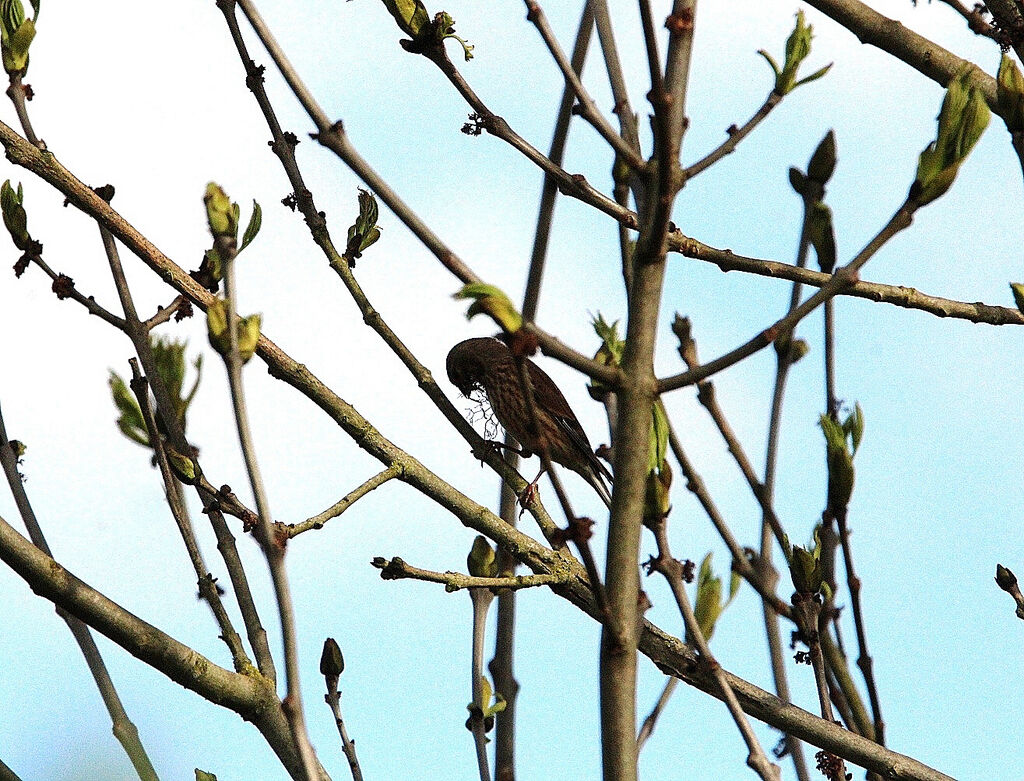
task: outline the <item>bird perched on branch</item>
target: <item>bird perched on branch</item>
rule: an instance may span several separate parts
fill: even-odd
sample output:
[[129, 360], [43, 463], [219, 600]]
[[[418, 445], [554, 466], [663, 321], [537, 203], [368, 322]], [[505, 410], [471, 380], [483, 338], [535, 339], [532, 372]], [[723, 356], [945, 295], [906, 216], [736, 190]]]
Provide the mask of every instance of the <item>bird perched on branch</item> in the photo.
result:
[[477, 389], [483, 390], [498, 422], [520, 443], [524, 457], [546, 450], [550, 459], [578, 473], [591, 484], [608, 507], [611, 502], [609, 486], [612, 481], [612, 475], [602, 461], [598, 459], [579, 421], [553, 380], [533, 362], [526, 358], [522, 359], [532, 387], [536, 417], [537, 429], [532, 428], [529, 408], [516, 365], [516, 360], [508, 346], [497, 338], [471, 338], [456, 344], [448, 353], [446, 365], [449, 379], [467, 398]]

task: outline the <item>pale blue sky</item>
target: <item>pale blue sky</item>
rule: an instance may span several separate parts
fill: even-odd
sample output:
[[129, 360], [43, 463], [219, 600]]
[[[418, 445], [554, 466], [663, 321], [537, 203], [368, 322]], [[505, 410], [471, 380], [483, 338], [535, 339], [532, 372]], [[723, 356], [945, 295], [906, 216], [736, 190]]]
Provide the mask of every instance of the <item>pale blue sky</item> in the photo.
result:
[[[1014, 726], [1023, 718], [1018, 619], [992, 579], [997, 560], [1021, 573], [1020, 333], [846, 298], [836, 303], [839, 395], [863, 406], [867, 420], [850, 520], [890, 746], [958, 778], [1010, 778], [1024, 758]], [[116, 184], [115, 206], [181, 266], [195, 269], [209, 241], [200, 199], [207, 180], [217, 180], [244, 208], [255, 198], [264, 206], [263, 232], [239, 263], [242, 311], [263, 311], [265, 333], [353, 404], [386, 435], [478, 501], [493, 503], [497, 485], [362, 320], [295, 214], [278, 205], [287, 185], [214, 3], [140, 4], [119, 0], [102, 5], [46, 2], [29, 72], [35, 129], [64, 164], [90, 185]], [[473, 535], [434, 505], [397, 482], [373, 493], [345, 516], [290, 545], [289, 566], [298, 604], [308, 721], [320, 758], [336, 780], [348, 776], [315, 668], [324, 636], [335, 636], [345, 653], [342, 706], [367, 778], [476, 778], [471, 738], [464, 728], [469, 691], [470, 599], [430, 584], [381, 581], [368, 560], [381, 554], [436, 570], [461, 569]], [[222, 664], [230, 661], [207, 609], [194, 599], [194, 579], [145, 452], [118, 435], [106, 385], [108, 368], [126, 372], [129, 342], [70, 302], [58, 303], [33, 268], [23, 278], [0, 274], [0, 399], [10, 435], [27, 442], [27, 488], [58, 560], [111, 598]], [[480, 276], [521, 297], [541, 181], [537, 169], [495, 138], [459, 134], [468, 110], [432, 65], [398, 47], [399, 31], [378, 1], [260, 4], [267, 21], [329, 114], [339, 117], [362, 154]], [[913, 178], [918, 153], [933, 136], [942, 88], [804, 7], [817, 33], [807, 71], [834, 60], [829, 76], [792, 94], [735, 154], [688, 185], [674, 216], [685, 233], [744, 254], [792, 262], [801, 208], [786, 179], [789, 165], [802, 167], [828, 128], [836, 129], [840, 163], [829, 187], [841, 262], [849, 260], [899, 206]], [[0, 573], [0, 756], [27, 781], [132, 779], [94, 687], [63, 623], [7, 569]], [[955, 299], [1012, 305], [1006, 282], [1023, 280], [1020, 170], [1002, 123], [995, 119], [949, 193], [871, 260], [862, 276]], [[520, 778], [598, 778], [597, 625], [551, 593], [532, 591], [520, 597]], [[209, 705], [100, 638], [107, 663], [162, 779], [189, 779], [197, 766], [229, 781], [286, 777], [256, 731], [231, 713]], [[760, 105], [772, 83], [758, 47], [780, 56], [799, 4], [701, 0], [684, 159], [700, 158]], [[305, 400], [271, 379], [256, 361], [246, 374], [257, 442], [275, 516], [290, 523], [319, 512], [380, 468]], [[536, 147], [546, 150], [562, 84], [521, 4], [453, 1], [445, 5], [477, 56], [461, 69], [485, 101]], [[442, 359], [453, 342], [490, 331], [449, 297], [459, 286], [383, 207], [383, 236], [355, 269], [374, 305], [448, 390]], [[582, 351], [596, 348], [587, 315], [624, 316], [615, 228], [587, 206], [560, 200], [539, 322]], [[668, 266], [657, 367], [662, 375], [680, 370], [668, 325], [675, 310], [692, 316], [703, 359], [727, 351], [771, 323], [787, 306], [789, 283], [732, 274], [675, 255]], [[813, 350], [792, 374], [778, 485], [778, 513], [794, 541], [807, 539], [824, 497], [820, 317], [800, 327]], [[642, 756], [644, 780], [752, 778], [738, 734], [719, 703], [683, 685]], [[24, 181], [30, 229], [44, 244], [48, 262], [113, 309], [116, 301], [95, 226], [26, 172], [6, 164], [0, 177]], [[668, 402], [682, 439], [742, 544], [755, 545], [760, 512], [691, 389]], [[355, 214], [356, 178], [306, 136], [311, 127], [269, 68], [267, 84], [285, 127], [300, 136], [299, 161], [337, 239]], [[223, 374], [211, 359], [189, 423], [208, 472], [247, 496]], [[715, 379], [722, 405], [760, 471], [775, 357], [767, 350]], [[746, 586], [715, 632], [713, 649], [727, 668], [770, 690], [759, 604]], [[995, 73], [999, 52], [972, 37], [945, 5], [876, 0], [872, 5]], [[670, 522], [675, 555], [698, 560], [710, 549], [721, 571], [729, 557], [678, 476]], [[634, 3], [612, 0], [634, 108], [646, 116], [647, 73]], [[575, 125], [565, 167], [608, 191], [609, 158], [593, 130]], [[578, 375], [545, 359], [596, 444], [608, 438]], [[268, 624], [278, 636], [265, 565], [252, 541], [240, 540]], [[171, 299], [151, 273], [124, 253], [145, 312]], [[681, 623], [664, 584], [651, 580], [652, 621], [677, 633]], [[571, 47], [579, 4], [547, 3], [546, 11], [566, 50]], [[595, 42], [584, 79], [603, 109], [611, 104]], [[658, 696], [663, 676], [642, 662], [640, 718]], [[797, 703], [815, 708], [809, 668], [789, 664]], [[579, 505], [606, 529], [600, 505], [581, 482], [568, 478]], [[199, 318], [172, 331], [209, 353]], [[12, 500], [2, 491], [0, 515], [18, 525]], [[212, 537], [200, 524], [210, 563], [217, 559]], [[18, 253], [0, 236], [5, 268]], [[779, 733], [758, 727], [766, 750]]]

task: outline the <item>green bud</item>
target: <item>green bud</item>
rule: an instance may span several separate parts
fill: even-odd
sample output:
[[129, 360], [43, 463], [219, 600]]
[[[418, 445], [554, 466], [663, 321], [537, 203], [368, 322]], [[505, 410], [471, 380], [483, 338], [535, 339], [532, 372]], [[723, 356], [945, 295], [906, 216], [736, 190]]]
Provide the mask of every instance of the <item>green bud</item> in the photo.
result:
[[428, 28], [430, 23], [430, 16], [423, 3], [418, 0], [383, 0], [385, 6], [394, 18], [403, 32], [417, 41]]
[[823, 578], [820, 565], [820, 552], [817, 545], [812, 552], [800, 546], [793, 546], [789, 567], [794, 589], [800, 594], [815, 594], [821, 590], [823, 583]]
[[[600, 312], [592, 319], [591, 325], [602, 342], [593, 359], [604, 366], [618, 367], [621, 363], [625, 342], [619, 337], [617, 320], [609, 324]], [[600, 400], [610, 388], [600, 380], [592, 380], [588, 387], [589, 391], [594, 398]]]
[[829, 130], [816, 149], [809, 162], [807, 173], [808, 178], [822, 185], [826, 184], [833, 174], [837, 160], [835, 136], [833, 130]]
[[13, 438], [7, 443], [12, 450], [16, 459], [21, 459], [25, 454], [27, 450], [27, 446], [22, 442]]
[[260, 336], [261, 323], [262, 319], [261, 314], [253, 314], [240, 320], [239, 324], [238, 343], [239, 353], [243, 363], [247, 362], [252, 358], [255, 353]]
[[492, 578], [497, 576], [497, 567], [495, 551], [484, 536], [478, 535], [474, 540], [471, 550], [467, 558], [467, 565], [469, 573], [475, 577]]
[[[694, 606], [694, 612], [698, 625], [705, 640], [710, 641], [716, 626], [718, 619], [735, 597], [741, 581], [739, 575], [733, 571], [730, 577], [730, 590], [728, 598], [722, 602], [722, 579], [714, 574], [712, 567], [712, 553], [709, 552], [704, 558], [698, 571], [697, 584], [697, 593]], [[692, 642], [692, 638], [688, 636], [686, 642]]]
[[223, 299], [217, 298], [209, 304], [207, 312], [208, 337], [212, 347], [222, 355], [226, 355], [230, 348], [230, 343], [228, 335], [228, 313], [227, 306]]
[[0, 38], [6, 42], [8, 38], [16, 32], [25, 20], [25, 14], [23, 4], [20, 0], [0, 0]]
[[130, 390], [124, 380], [116, 372], [111, 371], [108, 383], [113, 401], [119, 413], [116, 425], [123, 435], [130, 440], [146, 447], [151, 447], [148, 431], [142, 413], [135, 396]]
[[195, 781], [217, 781], [217, 778], [215, 774], [211, 773], [195, 768]]
[[798, 66], [809, 54], [811, 50], [811, 42], [813, 35], [813, 27], [805, 24], [805, 17], [802, 11], [798, 11], [796, 18], [796, 24], [793, 31], [787, 40], [785, 48], [785, 62], [784, 69], [792, 69], [794, 75]]
[[358, 192], [359, 214], [354, 223], [348, 230], [347, 246], [344, 255], [350, 266], [354, 267], [356, 258], [361, 257], [361, 253], [379, 239], [381, 232], [377, 226], [378, 214], [378, 208], [375, 197], [367, 191], [359, 188]]
[[179, 453], [168, 446], [166, 450], [169, 465], [171, 470], [178, 479], [186, 484], [192, 485], [196, 483], [201, 472], [193, 460]]
[[[29, 47], [36, 33], [34, 20], [25, 18], [24, 8], [21, 0], [1, 0], [0, 5], [0, 50], [4, 68], [9, 74], [22, 73], [27, 70]], [[35, 8], [38, 14], [38, 9], [34, 3]]]
[[852, 448], [852, 455], [855, 455], [860, 445], [863, 435], [865, 424], [864, 415], [859, 403], [855, 403], [855, 407], [853, 412], [849, 414], [842, 424], [844, 432], [849, 436]]
[[997, 563], [995, 580], [1000, 588], [1005, 591], [1011, 591], [1017, 586], [1018, 582], [1016, 577], [1012, 571], [1002, 565]]
[[821, 270], [826, 273], [831, 273], [835, 267], [837, 254], [832, 218], [832, 213], [829, 207], [818, 200], [809, 207], [807, 227], [809, 240], [815, 250]]
[[929, 203], [944, 194], [954, 182], [958, 170], [986, 128], [990, 118], [990, 112], [982, 92], [969, 84], [973, 66], [967, 65], [950, 82], [944, 97], [938, 120], [938, 128], [936, 140], [930, 143], [920, 155], [917, 173], [908, 197], [919, 206]]
[[214, 182], [209, 182], [203, 198], [206, 207], [209, 226], [214, 238], [225, 238], [233, 241], [237, 240], [239, 209], [237, 205], [232, 203], [222, 188]]
[[797, 339], [791, 341], [789, 356], [790, 363], [795, 364], [809, 353], [810, 347], [806, 340], [802, 339]]
[[1024, 132], [1024, 76], [1014, 61], [1007, 55], [1003, 53], [997, 77], [997, 104], [999, 112], [1005, 122], [1007, 129], [1011, 132]]
[[339, 644], [332, 638], [327, 638], [324, 643], [319, 667], [321, 675], [334, 677], [337, 678], [343, 673], [345, 665], [342, 653]]
[[13, 242], [19, 250], [26, 251], [32, 236], [27, 231], [27, 214], [23, 206], [23, 191], [21, 183], [15, 191], [8, 178], [0, 188], [0, 210], [2, 214], [4, 224], [11, 236]]
[[35, 24], [33, 20], [26, 18], [0, 45], [0, 51], [5, 71], [10, 74], [21, 73], [27, 70], [29, 58], [29, 48], [36, 34]]
[[[820, 425], [826, 438], [826, 460], [828, 472], [828, 508], [836, 514], [847, 507], [851, 498], [855, 479], [855, 472], [853, 464], [853, 457], [863, 431], [863, 416], [856, 413], [847, 418], [846, 424], [841, 424], [826, 414], [820, 417]], [[848, 437], [856, 437], [856, 443], [852, 451], [848, 445]]]
[[667, 517], [671, 509], [670, 492], [673, 476], [668, 460], [663, 460], [660, 469], [653, 469], [648, 472], [646, 480], [645, 500], [643, 510], [643, 523], [649, 527]]
[[[228, 310], [226, 302], [222, 299], [217, 298], [208, 306], [207, 313], [208, 335], [211, 346], [221, 355], [226, 356], [230, 351], [230, 338], [228, 328]], [[260, 336], [261, 314], [254, 314], [237, 320], [237, 338], [239, 355], [242, 363], [248, 362], [254, 354]]]
[[1024, 284], [1018, 283], [1010, 283], [1011, 289], [1014, 299], [1016, 305], [1020, 311], [1024, 312]]
[[482, 313], [490, 316], [503, 331], [510, 334], [517, 332], [523, 326], [523, 320], [521, 315], [516, 309], [509, 298], [497, 287], [482, 283], [471, 283], [466, 285], [452, 297], [456, 299], [475, 299], [467, 311], [467, 319], [471, 319], [478, 314]]
[[666, 463], [668, 450], [669, 424], [664, 406], [658, 399], [652, 406], [652, 417], [649, 432], [649, 452], [648, 471], [660, 471]]

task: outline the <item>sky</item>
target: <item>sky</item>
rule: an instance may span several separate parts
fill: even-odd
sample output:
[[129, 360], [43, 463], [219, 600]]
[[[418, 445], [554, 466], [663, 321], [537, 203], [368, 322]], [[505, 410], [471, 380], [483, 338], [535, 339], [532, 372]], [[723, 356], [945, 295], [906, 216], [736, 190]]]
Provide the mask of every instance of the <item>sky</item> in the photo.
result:
[[[1014, 328], [978, 325], [851, 298], [836, 301], [839, 396], [863, 407], [867, 422], [850, 516], [855, 557], [890, 746], [957, 778], [1008, 778], [1024, 759], [1013, 725], [1024, 716], [1018, 618], [992, 580], [997, 561], [1023, 574], [1019, 338]], [[262, 233], [239, 261], [240, 310], [264, 313], [264, 332], [357, 408], [387, 437], [477, 501], [494, 505], [498, 485], [369, 328], [311, 240], [299, 216], [279, 204], [289, 189], [215, 4], [142, 4], [114, 0], [104, 4], [44, 2], [29, 72], [33, 125], [59, 160], [89, 185], [115, 184], [114, 206], [181, 267], [195, 269], [209, 243], [201, 197], [208, 180], [218, 181], [246, 213], [253, 198], [264, 208]], [[831, 127], [837, 136], [839, 163], [828, 190], [842, 263], [853, 257], [904, 200], [921, 150], [933, 137], [942, 88], [799, 3], [742, 4], [702, 0], [698, 12], [683, 163], [702, 157], [759, 107], [773, 84], [760, 47], [778, 58], [801, 7], [816, 32], [807, 72], [834, 61], [828, 77], [796, 90], [731, 156], [687, 185], [672, 216], [685, 233], [714, 246], [788, 263], [795, 257], [802, 207], [787, 181]], [[316, 667], [324, 637], [336, 637], [346, 658], [341, 705], [367, 778], [477, 778], [473, 748], [464, 724], [470, 695], [470, 599], [432, 584], [382, 581], [370, 558], [397, 556], [430, 570], [462, 570], [474, 534], [410, 488], [392, 481], [326, 527], [292, 541], [287, 562], [296, 600], [307, 722], [320, 759], [335, 780], [348, 775]], [[0, 271], [0, 400], [9, 435], [26, 443], [25, 485], [57, 559], [84, 581], [220, 664], [231, 664], [208, 610], [195, 599], [195, 582], [146, 452], [118, 434], [106, 382], [111, 370], [128, 373], [129, 341], [69, 301], [58, 302], [34, 267], [20, 279]], [[355, 147], [477, 274], [519, 300], [525, 280], [541, 183], [540, 171], [498, 139], [460, 134], [468, 109], [431, 64], [402, 50], [393, 20], [376, 0], [262, 3], [266, 21], [327, 113], [342, 120]], [[25, 780], [118, 781], [134, 777], [66, 626], [11, 570], [0, 570], [0, 757]], [[954, 299], [1012, 306], [1008, 281], [1023, 281], [1020, 168], [1001, 122], [994, 120], [948, 193], [872, 259], [861, 276]], [[519, 596], [519, 768], [522, 779], [597, 778], [600, 773], [597, 691], [598, 625], [549, 592], [529, 590]], [[168, 680], [96, 635], [119, 691], [162, 779], [188, 779], [197, 766], [226, 781], [287, 777], [255, 729]], [[256, 443], [275, 518], [293, 523], [321, 511], [381, 468], [306, 400], [274, 380], [254, 360], [245, 375]], [[456, 341], [493, 332], [450, 297], [459, 285], [383, 206], [381, 239], [355, 267], [373, 305], [466, 412], [471, 408], [444, 377], [444, 356]], [[445, 6], [476, 56], [459, 68], [485, 101], [538, 149], [547, 149], [563, 84], [521, 4], [453, 1]], [[597, 349], [589, 317], [624, 318], [616, 226], [585, 205], [562, 198], [558, 205], [537, 323], [583, 353]], [[668, 262], [656, 365], [659, 376], [681, 371], [669, 325], [675, 312], [690, 316], [705, 361], [744, 342], [784, 313], [790, 285], [674, 256]], [[791, 375], [777, 488], [777, 512], [794, 542], [808, 540], [824, 499], [821, 317], [812, 315], [799, 328], [812, 350]], [[681, 685], [640, 761], [644, 780], [750, 778], [740, 737], [719, 702]], [[43, 242], [45, 259], [110, 308], [117, 304], [95, 225], [32, 175], [5, 162], [0, 177], [24, 182], [30, 232]], [[757, 544], [760, 510], [691, 388], [667, 399], [680, 437], [742, 545]], [[207, 471], [249, 500], [223, 372], [198, 317], [165, 331], [208, 358], [189, 426]], [[299, 136], [298, 161], [337, 240], [355, 216], [358, 179], [308, 137], [311, 125], [250, 35], [283, 125]], [[720, 404], [761, 472], [775, 358], [769, 349], [715, 377]], [[724, 667], [768, 690], [772, 688], [757, 598], [746, 586], [716, 628], [712, 649]], [[973, 37], [945, 4], [874, 0], [871, 5], [994, 73], [999, 50]], [[723, 572], [729, 555], [677, 475], [670, 525], [674, 555], [699, 561], [709, 550]], [[646, 145], [647, 71], [635, 4], [611, 0], [617, 40]], [[564, 167], [609, 192], [610, 156], [592, 128], [575, 124]], [[596, 444], [608, 440], [602, 413], [575, 372], [542, 357]], [[276, 612], [262, 555], [234, 529], [275, 647]], [[144, 313], [173, 298], [126, 250], [122, 256]], [[650, 579], [651, 621], [677, 634], [681, 623], [667, 587]], [[546, 12], [565, 50], [572, 48], [579, 3], [549, 3]], [[583, 79], [603, 111], [612, 105], [595, 42]], [[596, 518], [600, 547], [607, 519], [589, 488], [568, 476], [579, 510]], [[664, 676], [642, 659], [638, 717], [655, 702]], [[811, 672], [789, 661], [795, 702], [814, 711]], [[212, 536], [195, 514], [208, 560], [221, 577]], [[0, 516], [21, 528], [7, 489], [0, 491]], [[19, 253], [0, 235], [0, 255], [12, 266]], [[779, 733], [757, 725], [766, 750]], [[9, 105], [0, 120], [17, 124]]]

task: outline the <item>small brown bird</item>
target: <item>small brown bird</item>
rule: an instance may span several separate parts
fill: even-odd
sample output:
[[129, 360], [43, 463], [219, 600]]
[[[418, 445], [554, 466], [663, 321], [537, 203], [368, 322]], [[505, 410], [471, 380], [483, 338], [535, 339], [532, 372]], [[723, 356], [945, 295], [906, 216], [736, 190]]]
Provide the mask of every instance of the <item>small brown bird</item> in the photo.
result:
[[532, 436], [529, 412], [512, 353], [504, 343], [492, 337], [467, 339], [457, 344], [448, 353], [446, 365], [449, 379], [467, 398], [477, 389], [483, 390], [498, 421], [521, 445], [524, 458], [539, 452], [545, 447], [551, 460], [578, 473], [592, 485], [606, 504], [611, 504], [609, 485], [613, 476], [595, 453], [579, 421], [553, 380], [530, 359], [524, 359], [533, 392], [539, 436]]

